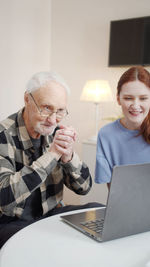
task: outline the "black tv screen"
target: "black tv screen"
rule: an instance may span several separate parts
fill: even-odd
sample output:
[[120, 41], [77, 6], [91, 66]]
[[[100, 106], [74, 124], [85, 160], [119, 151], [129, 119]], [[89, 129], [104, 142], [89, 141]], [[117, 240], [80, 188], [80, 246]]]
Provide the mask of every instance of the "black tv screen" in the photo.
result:
[[142, 65], [150, 65], [150, 17], [139, 17], [141, 18], [137, 18], [121, 20], [111, 21], [110, 26], [110, 32], [109, 53], [109, 60], [108, 64], [109, 66]]

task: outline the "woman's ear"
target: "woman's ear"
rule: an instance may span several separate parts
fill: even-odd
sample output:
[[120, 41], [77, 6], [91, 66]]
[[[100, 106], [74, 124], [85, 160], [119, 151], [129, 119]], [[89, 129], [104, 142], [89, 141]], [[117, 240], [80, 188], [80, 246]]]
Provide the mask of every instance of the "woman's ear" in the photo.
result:
[[121, 105], [120, 101], [120, 97], [117, 93], [117, 96], [116, 96], [118, 104]]

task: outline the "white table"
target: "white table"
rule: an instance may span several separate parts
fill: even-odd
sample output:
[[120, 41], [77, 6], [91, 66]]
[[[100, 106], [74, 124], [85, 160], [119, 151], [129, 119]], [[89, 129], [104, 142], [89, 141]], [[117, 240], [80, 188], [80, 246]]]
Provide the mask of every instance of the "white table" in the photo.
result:
[[102, 243], [98, 243], [87, 236], [61, 221], [60, 215], [55, 215], [35, 223], [25, 228], [17, 233], [9, 239], [0, 251], [0, 267], [47, 267], [45, 266], [54, 267], [107, 267], [145, 267], [147, 262], [150, 260], [150, 232], [140, 234]]

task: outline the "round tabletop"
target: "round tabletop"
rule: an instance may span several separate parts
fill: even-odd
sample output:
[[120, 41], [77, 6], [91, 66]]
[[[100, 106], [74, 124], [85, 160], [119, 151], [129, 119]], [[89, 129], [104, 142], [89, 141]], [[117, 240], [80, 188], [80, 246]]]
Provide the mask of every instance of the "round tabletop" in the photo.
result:
[[[139, 234], [102, 243], [96, 241], [85, 235], [67, 224], [61, 220], [60, 215], [57, 215], [41, 220], [28, 226], [17, 233], [7, 241], [0, 251], [0, 267], [27, 267], [34, 266], [39, 267], [44, 266], [61, 267], [59, 266], [72, 267], [101, 267], [146, 267], [146, 263], [150, 260], [150, 232]], [[74, 211], [73, 212], [69, 212], [66, 214], [80, 212], [78, 211]]]

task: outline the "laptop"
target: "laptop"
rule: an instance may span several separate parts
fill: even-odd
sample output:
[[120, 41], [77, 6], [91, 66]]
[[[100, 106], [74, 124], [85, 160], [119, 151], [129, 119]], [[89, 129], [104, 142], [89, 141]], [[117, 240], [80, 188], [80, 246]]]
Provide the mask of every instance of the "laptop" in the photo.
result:
[[75, 213], [77, 214], [65, 215], [61, 216], [61, 219], [65, 222], [79, 230], [83, 233], [100, 242], [111, 240], [139, 233], [145, 232], [150, 230], [150, 163], [145, 163], [143, 164], [115, 166], [113, 170], [109, 194], [106, 207]]

